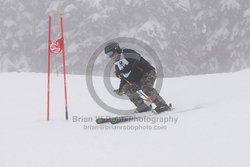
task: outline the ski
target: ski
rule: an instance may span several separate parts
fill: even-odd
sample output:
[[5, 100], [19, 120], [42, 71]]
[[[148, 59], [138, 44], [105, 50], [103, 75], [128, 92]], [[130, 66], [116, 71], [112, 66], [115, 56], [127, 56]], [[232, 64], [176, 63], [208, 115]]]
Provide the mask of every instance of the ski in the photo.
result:
[[172, 104], [169, 104], [170, 108], [170, 110], [166, 111], [159, 111], [161, 112], [157, 113], [154, 108], [153, 110], [142, 113], [137, 113], [131, 116], [126, 116], [114, 117], [110, 119], [110, 123], [112, 124], [116, 124], [120, 123], [127, 122], [138, 119], [145, 117], [149, 117], [162, 114], [162, 113], [169, 112], [173, 111], [175, 109], [172, 106]]
[[138, 113], [137, 115], [129, 116], [125, 116], [115, 117], [111, 118], [110, 123], [112, 124], [116, 124], [125, 122], [129, 122], [133, 120], [135, 120], [142, 117], [148, 117], [154, 115], [156, 115], [156, 113], [151, 112], [153, 111], [150, 111], [146, 112], [142, 114], [143, 113]]
[[[96, 123], [99, 124], [109, 123], [114, 124], [121, 122], [123, 122], [131, 120], [139, 114], [143, 114], [143, 113], [139, 113], [135, 112], [131, 114], [126, 116], [125, 115], [121, 116], [107, 117], [108, 116], [104, 117], [100, 117], [96, 119]], [[144, 115], [146, 113], [152, 113], [151, 111], [146, 111], [148, 112], [144, 112]]]
[[158, 113], [153, 109], [150, 111], [140, 113], [136, 112], [133, 113], [133, 114], [125, 116], [106, 117], [101, 117], [96, 119], [96, 123], [98, 124], [102, 124], [107, 123], [116, 124], [120, 123], [127, 122], [137, 119], [144, 117], [155, 116], [153, 115], [158, 115], [165, 112], [169, 112], [173, 110], [174, 110], [174, 109], [171, 104], [169, 105], [171, 109], [168, 111], [163, 111], [159, 113]]
[[172, 105], [171, 104], [171, 109], [167, 111], [164, 111], [159, 113], [155, 113], [151, 111], [146, 112], [142, 113], [136, 113], [132, 115], [126, 116], [110, 117], [108, 121], [104, 123], [108, 123], [115, 124], [127, 122], [138, 119], [145, 117], [155, 116], [158, 115], [166, 113], [169, 115], [171, 115], [183, 113], [191, 111], [194, 111], [202, 108], [204, 107], [200, 105], [194, 106], [188, 107], [190, 108], [178, 109], [178, 110], [172, 107]]
[[103, 118], [105, 117], [99, 117], [101, 118], [97, 118], [96, 121], [97, 124], [101, 124], [110, 122], [111, 118], [112, 117], [107, 117]]

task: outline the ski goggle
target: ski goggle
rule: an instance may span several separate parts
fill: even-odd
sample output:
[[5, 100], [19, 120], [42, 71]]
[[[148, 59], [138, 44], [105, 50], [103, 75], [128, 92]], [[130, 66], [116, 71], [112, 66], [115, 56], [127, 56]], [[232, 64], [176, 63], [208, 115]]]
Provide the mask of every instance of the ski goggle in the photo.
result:
[[113, 51], [109, 51], [109, 52], [105, 54], [108, 55], [110, 57], [112, 57], [114, 53]]

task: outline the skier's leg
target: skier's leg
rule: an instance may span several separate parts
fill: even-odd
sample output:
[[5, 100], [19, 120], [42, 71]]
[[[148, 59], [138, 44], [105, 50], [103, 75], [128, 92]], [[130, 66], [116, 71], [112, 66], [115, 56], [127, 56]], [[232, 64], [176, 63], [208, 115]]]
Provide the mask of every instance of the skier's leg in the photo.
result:
[[163, 106], [167, 108], [168, 108], [168, 106], [165, 101], [159, 94], [156, 89], [153, 88], [154, 83], [156, 79], [156, 72], [153, 70], [152, 70], [149, 72], [144, 74], [140, 81], [141, 89], [143, 92], [149, 96], [150, 96], [151, 99], [153, 103], [157, 106], [156, 109]]
[[143, 99], [139, 96], [137, 92], [139, 87], [137, 87], [139, 86], [135, 84], [137, 83], [130, 84], [126, 83], [122, 88], [122, 91], [127, 95], [130, 100], [137, 108], [136, 110], [139, 112], [141, 112], [151, 110], [151, 108], [150, 108], [145, 104]]
[[134, 106], [137, 106], [143, 102], [143, 100], [136, 92], [138, 89], [136, 85], [134, 84], [131, 85], [127, 83], [122, 87], [122, 91], [127, 95], [131, 102], [132, 102], [136, 105]]

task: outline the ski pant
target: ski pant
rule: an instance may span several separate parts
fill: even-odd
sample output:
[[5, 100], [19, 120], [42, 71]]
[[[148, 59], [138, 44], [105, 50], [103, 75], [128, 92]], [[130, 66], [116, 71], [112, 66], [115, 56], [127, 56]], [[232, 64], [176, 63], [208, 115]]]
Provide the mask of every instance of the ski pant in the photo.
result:
[[155, 70], [151, 70], [143, 75], [139, 82], [140, 83], [133, 83], [131, 84], [127, 83], [122, 87], [122, 91], [129, 97], [130, 101], [134, 103], [137, 107], [144, 103], [143, 99], [142, 99], [136, 91], [141, 90], [148, 96], [150, 97], [153, 103], [157, 106], [160, 104], [164, 103], [164, 104], [166, 103], [162, 97], [159, 94], [156, 89], [153, 88], [154, 83], [156, 79], [156, 74]]

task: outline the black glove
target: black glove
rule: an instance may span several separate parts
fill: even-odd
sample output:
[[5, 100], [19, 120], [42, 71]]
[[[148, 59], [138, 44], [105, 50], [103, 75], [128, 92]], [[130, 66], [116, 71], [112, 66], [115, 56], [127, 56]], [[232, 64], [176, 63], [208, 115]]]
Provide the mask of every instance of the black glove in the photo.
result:
[[125, 93], [123, 92], [119, 89], [117, 89], [113, 91], [118, 95], [121, 96]]

